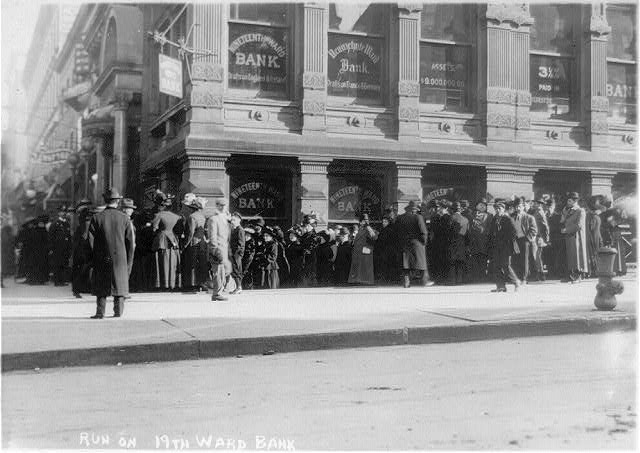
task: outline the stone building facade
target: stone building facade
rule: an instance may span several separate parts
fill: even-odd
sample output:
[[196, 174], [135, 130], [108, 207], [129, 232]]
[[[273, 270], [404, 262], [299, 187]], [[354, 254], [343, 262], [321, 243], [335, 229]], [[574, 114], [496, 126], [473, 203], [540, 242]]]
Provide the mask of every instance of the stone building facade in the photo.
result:
[[[388, 204], [401, 209], [410, 201], [425, 201], [442, 196], [473, 201], [481, 197], [535, 196], [545, 193], [605, 194], [615, 197], [636, 192], [637, 157], [636, 82], [636, 5], [600, 3], [547, 5], [538, 3], [438, 4], [263, 3], [141, 4], [142, 29], [139, 166], [140, 200], [157, 188], [176, 193], [196, 192], [207, 197], [228, 197], [230, 208], [249, 218], [259, 215], [272, 222], [287, 225], [301, 220], [301, 214], [316, 211], [320, 224], [353, 222], [364, 209], [377, 221]], [[160, 54], [182, 60], [182, 97], [161, 93]]]

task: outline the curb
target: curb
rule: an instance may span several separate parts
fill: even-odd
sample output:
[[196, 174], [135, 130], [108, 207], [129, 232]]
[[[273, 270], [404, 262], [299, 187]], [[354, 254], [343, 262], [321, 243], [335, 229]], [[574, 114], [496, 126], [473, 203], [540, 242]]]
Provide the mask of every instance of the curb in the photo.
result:
[[202, 341], [198, 340], [113, 347], [43, 351], [22, 353], [2, 354], [2, 372], [48, 368], [145, 363], [229, 357], [244, 355], [268, 355], [279, 353], [369, 347], [452, 343], [540, 336], [579, 334], [594, 334], [611, 331], [627, 331], [636, 329], [636, 315], [622, 315], [602, 318], [564, 318], [540, 320], [522, 320], [503, 322], [479, 322], [453, 326], [407, 327], [400, 329], [311, 334]]

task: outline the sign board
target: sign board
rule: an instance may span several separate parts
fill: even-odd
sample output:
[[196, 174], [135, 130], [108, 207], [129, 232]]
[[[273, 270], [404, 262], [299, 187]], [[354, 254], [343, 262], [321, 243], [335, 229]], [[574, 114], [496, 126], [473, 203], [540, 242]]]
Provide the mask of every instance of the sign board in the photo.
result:
[[567, 114], [570, 110], [571, 86], [572, 81], [571, 72], [572, 60], [567, 58], [537, 55], [531, 55], [530, 66], [530, 75], [532, 100], [531, 111], [538, 111], [550, 113], [552, 117], [558, 115]]
[[606, 92], [609, 102], [609, 116], [623, 119], [630, 123], [635, 123], [636, 119], [636, 107], [637, 103], [636, 84], [636, 65], [624, 64], [618, 64], [609, 62], [607, 65], [607, 71], [608, 75], [607, 79]]
[[162, 93], [180, 98], [183, 98], [182, 61], [159, 53], [159, 91]]
[[468, 107], [467, 95], [469, 72], [469, 47], [432, 44], [421, 44], [420, 49], [420, 102], [458, 107]]
[[278, 93], [286, 96], [288, 91], [288, 34], [287, 29], [247, 24], [229, 23], [228, 88], [256, 90], [261, 92]]
[[329, 33], [328, 40], [328, 95], [333, 96], [340, 96], [358, 98], [381, 99], [381, 77], [383, 65], [382, 50], [383, 40], [358, 36]]
[[232, 178], [230, 197], [230, 212], [238, 212], [244, 217], [251, 217], [260, 216], [266, 219], [280, 219], [286, 217], [285, 204], [285, 187], [282, 179], [277, 177], [269, 178], [253, 177], [245, 177], [241, 176]]
[[360, 180], [347, 177], [330, 177], [329, 186], [329, 219], [333, 222], [357, 221], [359, 214], [365, 212], [369, 214], [371, 221], [375, 221], [380, 219], [382, 210], [381, 189], [377, 181], [373, 180]]

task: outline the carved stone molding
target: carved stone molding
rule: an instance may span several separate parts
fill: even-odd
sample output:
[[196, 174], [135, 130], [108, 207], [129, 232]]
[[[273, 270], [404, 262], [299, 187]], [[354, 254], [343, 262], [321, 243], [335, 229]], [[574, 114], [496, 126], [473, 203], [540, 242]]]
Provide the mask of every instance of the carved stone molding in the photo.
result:
[[519, 90], [517, 91], [516, 92], [516, 102], [515, 100], [516, 105], [523, 106], [530, 106], [531, 104], [531, 94], [529, 91]]
[[408, 107], [404, 106], [399, 108], [398, 113], [398, 119], [401, 121], [419, 121], [419, 108], [415, 107]]
[[487, 126], [495, 127], [514, 128], [516, 124], [516, 118], [513, 113], [501, 112], [489, 112], [487, 115]]
[[500, 87], [489, 87], [487, 90], [487, 102], [493, 103], [506, 104], [515, 104], [516, 100], [516, 92], [512, 89]]
[[634, 144], [636, 139], [634, 134], [625, 134], [624, 136], [623, 134], [622, 140], [626, 143], [630, 145], [632, 145]]
[[324, 115], [326, 106], [324, 102], [309, 100], [303, 100], [303, 114], [314, 115]]
[[529, 25], [533, 24], [533, 19], [529, 13], [528, 5], [524, 3], [516, 4], [518, 3], [488, 3], [486, 13], [486, 18], [501, 24], [507, 22], [515, 24], [516, 26]]
[[208, 62], [195, 62], [192, 67], [192, 79], [195, 80], [222, 82], [224, 79], [224, 68], [220, 65]]
[[590, 17], [590, 24], [589, 31], [592, 37], [604, 37], [611, 33], [611, 28], [608, 24], [604, 15], [595, 15]]
[[193, 89], [191, 95], [191, 105], [194, 107], [217, 108], [223, 108], [223, 99], [221, 95], [217, 95], [212, 92], [201, 87], [195, 87]]
[[347, 124], [348, 124], [353, 127], [364, 127], [366, 123], [366, 122], [365, 118], [360, 115], [355, 115], [355, 114], [350, 116], [347, 120]]
[[300, 166], [300, 170], [302, 174], [317, 174], [326, 175], [328, 166], [331, 161], [325, 160], [311, 160], [299, 159]]
[[512, 169], [496, 168], [486, 167], [486, 178], [488, 182], [513, 182], [532, 183], [536, 170], [521, 169]]
[[400, 17], [412, 16], [422, 11], [423, 7], [421, 3], [399, 3], [397, 7], [398, 7], [398, 13]]
[[133, 93], [128, 91], [116, 91], [113, 97], [113, 104], [115, 110], [127, 110], [129, 106], [133, 99]]
[[609, 102], [607, 97], [601, 96], [591, 96], [591, 112], [609, 112]]
[[303, 88], [307, 89], [320, 90], [325, 90], [326, 85], [325, 80], [325, 76], [323, 73], [313, 72], [305, 72], [303, 75]]
[[530, 129], [531, 125], [531, 121], [529, 116], [527, 115], [523, 115], [525, 116], [518, 116], [516, 119], [516, 123], [515, 128], [519, 130]]
[[418, 178], [418, 179], [422, 177], [422, 171], [426, 164], [418, 164], [400, 163], [396, 162], [397, 174], [399, 178]]
[[401, 80], [398, 85], [398, 92], [399, 96], [412, 97], [419, 97], [419, 83], [416, 81], [405, 80]]
[[182, 170], [183, 172], [196, 169], [207, 170], [213, 170], [226, 171], [226, 162], [229, 156], [227, 155], [208, 155], [199, 153], [195, 153], [187, 151], [186, 156], [183, 157], [182, 162]]
[[605, 118], [605, 120], [592, 120], [590, 130], [592, 134], [606, 134], [608, 131], [608, 123]]

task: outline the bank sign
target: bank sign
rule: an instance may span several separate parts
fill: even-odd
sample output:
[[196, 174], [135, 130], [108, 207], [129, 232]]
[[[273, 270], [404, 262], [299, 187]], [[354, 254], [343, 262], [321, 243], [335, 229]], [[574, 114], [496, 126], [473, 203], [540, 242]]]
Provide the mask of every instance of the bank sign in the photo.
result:
[[436, 104], [454, 104], [460, 106], [467, 106], [466, 98], [468, 75], [469, 48], [460, 46], [448, 46], [433, 44], [423, 44], [420, 48], [420, 102]]
[[244, 178], [233, 182], [233, 188], [230, 194], [230, 212], [238, 211], [243, 217], [249, 217], [260, 216], [267, 219], [275, 219], [285, 217], [284, 201], [284, 189], [279, 182], [275, 180], [271, 181], [266, 180], [248, 179]]
[[531, 111], [546, 111], [554, 115], [559, 115], [568, 113], [570, 109], [571, 85], [571, 66], [572, 60], [565, 58], [535, 55], [531, 55], [530, 72], [532, 103]]
[[637, 102], [636, 91], [636, 65], [616, 64], [609, 63], [607, 66], [608, 74], [606, 89], [606, 94], [609, 100], [610, 115], [624, 117], [630, 122], [635, 122], [636, 116], [636, 106]]
[[183, 86], [182, 75], [182, 63], [180, 60], [172, 58], [162, 54], [159, 54], [159, 91], [162, 93], [180, 98], [182, 98], [183, 94], [182, 90]]
[[246, 89], [286, 95], [288, 86], [288, 52], [287, 33], [286, 29], [243, 24], [229, 23], [228, 88]]
[[332, 96], [341, 96], [359, 98], [379, 99], [381, 95], [382, 49], [382, 39], [360, 37], [330, 33], [328, 39], [328, 94]]
[[368, 213], [372, 221], [379, 220], [382, 209], [380, 193], [380, 187], [372, 181], [352, 181], [346, 178], [330, 178], [330, 184], [329, 207], [329, 218], [331, 222], [350, 221], [357, 221], [360, 214], [364, 212]]

